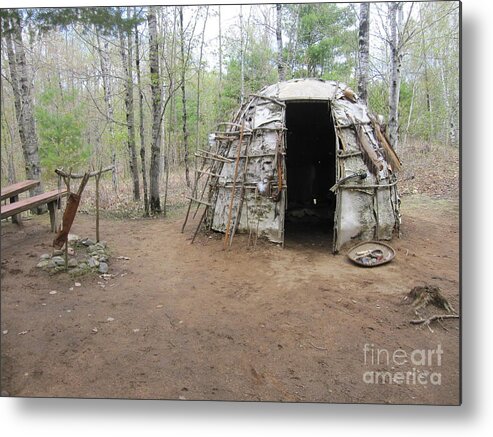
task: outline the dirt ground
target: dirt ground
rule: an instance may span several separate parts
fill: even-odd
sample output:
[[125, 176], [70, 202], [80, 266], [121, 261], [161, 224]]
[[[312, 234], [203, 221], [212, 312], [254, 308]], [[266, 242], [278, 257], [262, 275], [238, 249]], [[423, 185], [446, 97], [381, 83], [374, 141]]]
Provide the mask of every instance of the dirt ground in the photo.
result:
[[[459, 404], [459, 321], [451, 319], [428, 327], [411, 325], [409, 321], [417, 318], [412, 307], [402, 303], [402, 299], [415, 285], [437, 284], [455, 309], [459, 310], [459, 203], [416, 195], [403, 197], [402, 237], [391, 242], [398, 254], [392, 263], [369, 270], [352, 265], [344, 254], [332, 255], [327, 245], [318, 239], [288, 238], [284, 249], [260, 241], [255, 250], [247, 247], [247, 238], [236, 236], [231, 250], [223, 251], [221, 235], [200, 235], [194, 245], [190, 245], [193, 224], [181, 235], [182, 215], [170, 219], [120, 220], [107, 218], [102, 221], [102, 235], [111, 250], [110, 271], [115, 277], [105, 280], [92, 273], [75, 279], [64, 273], [53, 276], [35, 267], [41, 254], [49, 251], [52, 239], [46, 215], [26, 221], [21, 230], [9, 223], [1, 223], [1, 387], [11, 396], [171, 399], [382, 403]], [[71, 231], [82, 237], [94, 237], [94, 217], [79, 213]], [[403, 372], [406, 379], [378, 380], [373, 372]], [[422, 315], [444, 312], [430, 307]]]

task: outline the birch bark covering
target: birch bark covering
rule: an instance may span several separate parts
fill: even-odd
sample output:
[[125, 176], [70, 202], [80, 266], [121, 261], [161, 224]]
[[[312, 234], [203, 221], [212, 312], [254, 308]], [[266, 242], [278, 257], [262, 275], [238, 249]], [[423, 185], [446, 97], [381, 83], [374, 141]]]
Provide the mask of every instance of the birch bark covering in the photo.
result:
[[368, 96], [368, 82], [369, 60], [369, 37], [370, 3], [361, 3], [360, 6], [359, 40], [359, 66], [358, 89], [359, 96], [366, 104]]
[[276, 4], [276, 32], [277, 48], [278, 52], [277, 57], [277, 65], [278, 69], [279, 81], [285, 81], [285, 71], [283, 55], [282, 31], [282, 24], [281, 15], [282, 8], [281, 4]]
[[[21, 18], [18, 14], [11, 22], [12, 38], [15, 51], [13, 62], [14, 67], [11, 71], [16, 78], [18, 94], [16, 98], [20, 100], [20, 114], [18, 115], [19, 127], [19, 131], [21, 138], [23, 152], [25, 161], [26, 177], [30, 179], [40, 180], [41, 174], [38, 141], [32, 104], [31, 87], [22, 36], [22, 27]], [[42, 183], [30, 191], [31, 195], [43, 193]], [[39, 206], [36, 212], [41, 212], [44, 208]], [[16, 109], [19, 105], [19, 100], [16, 104]], [[9, 57], [12, 56], [12, 52]]]
[[389, 41], [391, 56], [389, 103], [389, 120], [388, 125], [390, 142], [395, 149], [398, 145], [399, 107], [400, 86], [401, 66], [401, 55], [399, 47], [398, 16], [401, 5], [397, 2], [390, 2], [389, 7], [390, 41]]
[[162, 97], [160, 75], [159, 69], [158, 42], [156, 14], [156, 7], [150, 6], [147, 18], [149, 30], [149, 61], [151, 84], [152, 108], [151, 150], [150, 169], [150, 181], [149, 185], [150, 197], [150, 206], [151, 212], [156, 213], [161, 212], [159, 188], [160, 164], [159, 166], [160, 152], [161, 103]]

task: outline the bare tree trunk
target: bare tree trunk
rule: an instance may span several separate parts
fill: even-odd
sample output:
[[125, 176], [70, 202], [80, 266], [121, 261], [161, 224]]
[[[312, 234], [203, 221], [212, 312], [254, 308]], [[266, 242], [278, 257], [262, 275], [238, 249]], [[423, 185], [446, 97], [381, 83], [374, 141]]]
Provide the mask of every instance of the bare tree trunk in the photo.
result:
[[221, 116], [220, 112], [221, 112], [222, 90], [222, 35], [221, 12], [221, 7], [222, 6], [218, 5], [218, 16], [219, 26], [218, 45], [219, 67], [218, 65], [219, 71], [218, 98], [219, 116]]
[[120, 48], [121, 56], [125, 77], [125, 97], [126, 119], [128, 135], [127, 136], [127, 144], [129, 156], [129, 163], [133, 184], [133, 195], [134, 201], [140, 201], [140, 191], [138, 169], [135, 140], [135, 125], [134, 108], [133, 89], [132, 66], [133, 62], [132, 58], [133, 56], [131, 42], [131, 33], [128, 32], [126, 41], [123, 33], [120, 29], [119, 35], [120, 39]]
[[[20, 14], [18, 12], [10, 23], [15, 50], [15, 54], [9, 53], [9, 64], [13, 55], [11, 67], [11, 76], [14, 76], [13, 83], [17, 93], [17, 97], [16, 110], [20, 108], [20, 113], [17, 118], [20, 126], [19, 130], [25, 160], [26, 178], [31, 179], [40, 180], [41, 176], [38, 141], [32, 104], [33, 100], [31, 90], [31, 85], [28, 73], [26, 58], [22, 36], [22, 26]], [[43, 193], [43, 187], [40, 182], [40, 185], [30, 191], [32, 195]], [[35, 212], [40, 213], [44, 211], [45, 207], [37, 207]], [[12, 52], [12, 40], [10, 46], [9, 52]]]
[[389, 104], [389, 120], [388, 124], [389, 134], [389, 139], [392, 145], [396, 148], [398, 145], [399, 109], [401, 61], [402, 56], [401, 55], [399, 46], [398, 27], [398, 19], [399, 9], [402, 7], [399, 2], [390, 2], [388, 8], [389, 6], [390, 36], [390, 50], [391, 52], [390, 67], [391, 72], [390, 77]]
[[149, 207], [148, 188], [146, 168], [146, 155], [145, 140], [144, 117], [144, 97], [142, 87], [140, 65], [140, 49], [138, 27], [136, 23], [134, 30], [135, 34], [135, 63], [136, 67], [139, 101], [139, 126], [140, 148], [141, 167], [142, 175], [142, 180], [144, 200], [144, 210], [145, 216], [149, 216]]
[[296, 62], [296, 54], [298, 47], [298, 32], [299, 26], [300, 8], [299, 4], [293, 7], [297, 8], [296, 9], [296, 13], [295, 22], [289, 34], [289, 41], [287, 55], [288, 59], [287, 64], [289, 65], [291, 72], [294, 70]]
[[242, 5], [240, 5], [240, 12], [239, 16], [240, 22], [240, 53], [241, 73], [241, 77], [240, 82], [241, 80], [240, 89], [240, 106], [243, 106], [245, 96], [244, 81], [244, 43], [243, 20], [243, 14]]
[[285, 81], [285, 65], [283, 57], [282, 29], [282, 8], [281, 4], [276, 4], [276, 29], [277, 51], [278, 51], [277, 56], [277, 65], [278, 71], [279, 81]]
[[416, 90], [417, 81], [416, 79], [413, 83], [412, 93], [409, 112], [408, 117], [405, 133], [404, 140], [404, 144], [407, 144], [407, 142], [411, 121], [413, 114], [414, 109], [414, 105]]
[[451, 130], [450, 130], [452, 119], [450, 115], [450, 107], [449, 103], [450, 99], [449, 91], [443, 65], [442, 63], [440, 66], [440, 78], [442, 83], [443, 91], [443, 97], [445, 109], [445, 116], [443, 121], [444, 125], [443, 131], [445, 136], [445, 145], [449, 145], [451, 140], [450, 136]]
[[20, 91], [19, 87], [17, 69], [14, 48], [12, 39], [10, 29], [6, 29], [4, 34], [6, 42], [7, 50], [7, 54], [9, 66], [11, 82], [12, 88], [13, 88], [14, 104], [15, 111], [17, 124], [23, 152], [25, 162], [27, 162], [28, 157], [26, 154], [26, 150], [24, 146], [25, 142], [26, 142], [24, 130], [24, 126], [21, 119], [22, 108]]
[[111, 82], [108, 69], [109, 64], [108, 41], [104, 41], [103, 48], [101, 45], [99, 32], [97, 26], [95, 29], [97, 45], [100, 60], [100, 64], [103, 86], [103, 90], [109, 129], [111, 145], [111, 161], [114, 169], [112, 173], [112, 182], [114, 191], [117, 192], [117, 177], [116, 154], [116, 149], [114, 127], [114, 117], [112, 101], [112, 97]]
[[420, 8], [421, 37], [421, 48], [423, 59], [424, 73], [425, 89], [426, 99], [426, 103], [428, 115], [429, 126], [428, 141], [431, 141], [434, 132], [433, 113], [431, 97], [429, 82], [428, 67], [427, 51], [425, 43], [425, 33], [423, 23], [422, 13], [422, 9]]
[[201, 41], [199, 59], [199, 66], [197, 74], [197, 99], [196, 122], [196, 149], [198, 149], [200, 145], [200, 101], [201, 90], [200, 89], [201, 83], [200, 81], [201, 77], [202, 63], [204, 43], [206, 26], [208, 19], [209, 12], [209, 8], [210, 7], [206, 6], [206, 14], [204, 20]]
[[185, 176], [188, 188], [191, 186], [189, 172], [189, 164], [188, 160], [189, 156], [189, 147], [188, 140], [189, 134], [187, 126], [186, 92], [185, 77], [186, 70], [185, 49], [185, 42], [183, 22], [183, 6], [180, 6], [179, 11], [180, 34], [181, 38], [180, 50], [181, 56], [181, 80], [182, 102], [182, 115], [183, 113], [182, 122], [184, 151]]
[[361, 3], [360, 6], [359, 40], [359, 66], [358, 89], [359, 96], [366, 104], [368, 99], [368, 83], [369, 61], [369, 34], [370, 12], [370, 3]]
[[160, 165], [159, 166], [160, 152], [160, 141], [162, 94], [159, 67], [159, 57], [158, 52], [159, 48], [157, 31], [156, 10], [156, 6], [150, 6], [147, 17], [149, 30], [149, 60], [151, 87], [152, 105], [152, 123], [150, 173], [150, 208], [152, 213], [161, 213], [159, 187]]

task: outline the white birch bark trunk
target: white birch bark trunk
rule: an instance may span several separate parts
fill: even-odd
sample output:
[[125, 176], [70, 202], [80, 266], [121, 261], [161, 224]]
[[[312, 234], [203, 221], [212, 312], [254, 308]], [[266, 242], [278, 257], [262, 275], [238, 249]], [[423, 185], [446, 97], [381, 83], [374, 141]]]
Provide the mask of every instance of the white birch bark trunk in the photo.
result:
[[115, 192], [117, 192], [118, 180], [117, 174], [118, 174], [116, 163], [116, 150], [114, 126], [114, 114], [112, 100], [112, 94], [111, 79], [109, 75], [109, 45], [107, 39], [104, 42], [102, 47], [101, 44], [99, 32], [96, 27], [96, 39], [99, 56], [101, 73], [102, 77], [104, 98], [108, 123], [108, 127], [110, 135], [111, 161], [113, 166], [112, 177], [113, 188]]
[[[33, 108], [32, 88], [29, 78], [26, 58], [22, 36], [22, 26], [21, 17], [19, 15], [11, 20], [12, 38], [15, 54], [10, 53], [10, 57], [13, 55], [11, 71], [16, 78], [18, 96], [15, 98], [21, 100], [16, 102], [16, 108], [21, 109], [18, 115], [19, 129], [25, 162], [26, 176], [28, 179], [41, 180], [41, 172], [38, 141]], [[43, 192], [43, 188], [42, 183], [30, 191], [31, 195], [39, 194]], [[41, 213], [45, 208], [43, 207], [37, 207], [36, 212]]]
[[159, 186], [160, 166], [159, 162], [160, 158], [161, 142], [160, 134], [161, 122], [161, 118], [162, 94], [159, 67], [159, 59], [158, 52], [159, 48], [156, 17], [156, 6], [150, 6], [147, 18], [149, 30], [149, 62], [151, 86], [152, 106], [151, 152], [150, 163], [150, 182], [149, 186], [150, 196], [150, 208], [153, 213], [161, 213]]
[[127, 132], [127, 145], [129, 156], [129, 165], [132, 179], [133, 191], [133, 197], [134, 201], [140, 201], [140, 186], [139, 182], [137, 158], [136, 151], [134, 106], [133, 89], [133, 82], [132, 71], [133, 57], [130, 31], [126, 36], [120, 30], [120, 48], [121, 56], [125, 77], [125, 101]]
[[276, 29], [277, 51], [278, 51], [277, 56], [277, 65], [278, 71], [279, 81], [285, 81], [285, 65], [283, 57], [283, 53], [282, 30], [282, 4], [276, 4]]
[[360, 6], [359, 40], [359, 64], [358, 87], [358, 95], [366, 104], [368, 99], [368, 85], [369, 63], [369, 41], [370, 7], [370, 3], [361, 3]]
[[399, 110], [400, 85], [401, 61], [401, 55], [399, 47], [398, 16], [400, 6], [398, 2], [391, 2], [389, 6], [390, 42], [389, 40], [390, 50], [390, 79], [389, 102], [389, 118], [388, 127], [389, 139], [394, 148], [398, 147]]

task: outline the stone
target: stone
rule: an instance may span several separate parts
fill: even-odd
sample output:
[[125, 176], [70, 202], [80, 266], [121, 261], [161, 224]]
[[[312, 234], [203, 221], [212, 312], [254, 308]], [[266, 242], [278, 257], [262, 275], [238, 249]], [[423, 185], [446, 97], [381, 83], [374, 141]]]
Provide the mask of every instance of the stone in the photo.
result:
[[78, 263], [77, 259], [73, 258], [70, 258], [68, 261], [68, 267], [73, 268], [78, 267]]
[[93, 268], [99, 266], [99, 261], [97, 260], [93, 257], [89, 257], [87, 261], [89, 266], [89, 267]]
[[10, 395], [8, 391], [4, 390], [2, 390], [1, 393], [1, 397], [9, 397]]
[[98, 248], [96, 245], [93, 244], [88, 246], [88, 251], [91, 253], [97, 252]]
[[78, 269], [84, 270], [88, 268], [88, 264], [85, 262], [80, 262], [78, 266], [80, 268]]
[[108, 264], [104, 262], [100, 262], [99, 265], [99, 272], [104, 274], [108, 272], [109, 268]]
[[68, 238], [68, 242], [70, 243], [74, 242], [78, 242], [80, 239], [80, 237], [75, 234], [70, 234], [69, 232]]
[[56, 249], [54, 251], [53, 249], [53, 254], [54, 258], [55, 256], [59, 256], [64, 255], [64, 251], [60, 249]]
[[68, 255], [72, 256], [75, 255], [75, 250], [73, 248], [69, 247], [68, 246], [67, 253], [68, 251]]
[[42, 254], [40, 257], [40, 260], [47, 260], [51, 259], [51, 255], [47, 253], [44, 253], [46, 254]]
[[39, 262], [36, 266], [38, 268], [45, 268], [49, 266], [51, 261], [52, 260], [43, 260]]
[[92, 246], [96, 243], [88, 238], [85, 238], [80, 241], [84, 246]]
[[103, 255], [99, 256], [98, 260], [101, 262], [107, 263], [108, 261], [108, 256], [106, 255]]
[[59, 256], [54, 256], [51, 261], [57, 266], [63, 266], [65, 265], [65, 261], [63, 257]]

